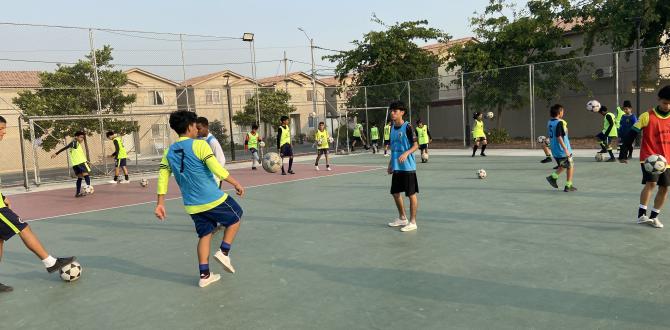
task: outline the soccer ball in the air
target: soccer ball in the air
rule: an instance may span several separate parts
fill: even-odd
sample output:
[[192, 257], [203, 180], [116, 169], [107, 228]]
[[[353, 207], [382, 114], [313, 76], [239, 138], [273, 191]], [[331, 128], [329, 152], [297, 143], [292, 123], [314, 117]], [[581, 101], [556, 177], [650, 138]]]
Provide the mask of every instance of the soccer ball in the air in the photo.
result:
[[595, 100], [591, 100], [587, 103], [586, 108], [587, 110], [591, 112], [597, 112], [601, 109], [601, 105], [599, 101]]
[[94, 186], [88, 185], [86, 186], [85, 186], [83, 190], [86, 195], [92, 195], [94, 192], [94, 188], [92, 187]]
[[140, 181], [140, 185], [143, 187], [147, 187], [149, 183], [148, 179], [144, 178], [143, 177]]
[[428, 162], [429, 158], [429, 154], [427, 153], [422, 153], [421, 155], [421, 159], [424, 163], [427, 162]]
[[259, 145], [261, 148], [265, 147], [265, 143], [266, 142], [262, 141], [260, 143], [259, 141]]
[[492, 112], [488, 112], [487, 114], [486, 112], [486, 116], [489, 120], [490, 119], [494, 118], [494, 113]]
[[547, 139], [545, 136], [539, 136], [537, 139], [537, 143], [542, 144], [542, 143], [546, 143]]
[[282, 160], [278, 153], [272, 152], [270, 152], [265, 154], [262, 161], [262, 165], [265, 171], [269, 172], [270, 173], [275, 173], [281, 168], [282, 164]]
[[483, 169], [479, 169], [476, 173], [478, 178], [481, 179], [483, 179], [487, 177], [487, 172]]
[[604, 154], [602, 153], [596, 153], [595, 158], [595, 159], [597, 162], [601, 162], [604, 161]]
[[328, 143], [333, 143], [334, 142], [334, 138], [330, 137], [329, 137], [328, 141], [330, 142]]
[[667, 165], [667, 160], [663, 156], [659, 155], [652, 155], [647, 157], [644, 163], [644, 169], [649, 173], [657, 175], [665, 172]]
[[61, 279], [67, 282], [72, 282], [78, 280], [81, 276], [82, 272], [82, 268], [80, 264], [76, 261], [73, 261], [73, 262], [64, 266], [59, 270]]

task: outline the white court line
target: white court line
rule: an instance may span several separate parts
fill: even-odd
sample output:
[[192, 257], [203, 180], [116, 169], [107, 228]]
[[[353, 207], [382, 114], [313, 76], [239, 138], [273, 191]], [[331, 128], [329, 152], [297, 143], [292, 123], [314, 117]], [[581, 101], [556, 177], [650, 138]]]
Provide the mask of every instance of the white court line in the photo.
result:
[[[251, 188], [255, 188], [274, 185], [279, 184], [297, 182], [315, 179], [338, 176], [342, 175], [353, 174], [368, 172], [382, 169], [386, 169], [383, 167], [373, 167], [373, 168], [357, 171], [320, 176], [318, 176], [293, 180], [280, 182], [267, 183], [245, 187], [245, 189]], [[133, 206], [145, 205], [146, 204], [155, 203], [155, 201], [147, 201], [149, 202], [144, 202], [117, 206], [93, 210], [70, 213], [34, 219], [24, 221], [28, 222], [39, 221], [63, 217], [83, 214], [101, 211], [111, 210], [121, 208]], [[172, 198], [166, 198], [166, 201], [181, 199], [183, 197], [174, 197]], [[225, 189], [226, 192], [233, 191], [235, 189]]]

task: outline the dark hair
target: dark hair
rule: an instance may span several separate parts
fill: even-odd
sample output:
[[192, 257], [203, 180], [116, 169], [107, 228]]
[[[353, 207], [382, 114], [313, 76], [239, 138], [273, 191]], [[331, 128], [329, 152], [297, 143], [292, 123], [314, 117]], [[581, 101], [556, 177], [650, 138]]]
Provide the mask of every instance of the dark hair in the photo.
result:
[[390, 103], [389, 108], [389, 110], [396, 110], [407, 111], [407, 109], [405, 105], [402, 101], [397, 100]]
[[626, 108], [632, 108], [632, 105], [630, 100], [625, 100], [623, 103], [623, 107]]
[[325, 125], [325, 122], [321, 121], [317, 124], [322, 125], [322, 124]]
[[197, 116], [196, 123], [207, 127], [209, 126], [209, 122], [207, 118], [205, 117], [198, 117]]
[[289, 117], [284, 115], [285, 116], [281, 116], [280, 121], [281, 122], [282, 122], [289, 119]]
[[108, 138], [115, 134], [114, 131], [110, 131], [112, 130], [108, 131], [106, 134], [107, 139]]
[[607, 107], [603, 105], [598, 112], [606, 113], [608, 112], [608, 108]]
[[259, 125], [255, 123], [253, 124], [252, 125], [252, 130], [255, 130], [259, 128]]
[[658, 93], [658, 97], [659, 99], [670, 100], [670, 85], [666, 85], [666, 86], [660, 89]]
[[183, 134], [187, 132], [189, 126], [197, 122], [197, 115], [193, 112], [185, 110], [180, 110], [174, 112], [170, 114], [169, 121], [170, 127], [178, 134]]
[[85, 136], [85, 132], [83, 131], [76, 131], [74, 135], [74, 137], [81, 136]]
[[477, 111], [477, 113], [476, 111], [473, 115], [473, 119], [477, 119], [482, 113]]
[[550, 109], [550, 116], [553, 117], [557, 117], [563, 109], [564, 109], [562, 105], [558, 104], [554, 104]]
[[418, 119], [416, 122], [417, 125], [421, 123], [423, 123], [421, 119]]
[[2, 116], [0, 116], [0, 123], [7, 123], [6, 119]]

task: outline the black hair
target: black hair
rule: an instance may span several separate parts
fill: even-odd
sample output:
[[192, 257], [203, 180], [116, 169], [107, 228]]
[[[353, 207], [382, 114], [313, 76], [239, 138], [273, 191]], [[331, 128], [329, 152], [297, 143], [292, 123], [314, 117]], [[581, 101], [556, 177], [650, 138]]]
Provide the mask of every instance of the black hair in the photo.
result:
[[553, 117], [557, 117], [563, 109], [564, 109], [562, 105], [558, 104], [554, 104], [550, 109], [550, 116]]
[[259, 128], [259, 125], [255, 123], [253, 124], [252, 125], [252, 130], [255, 130]]
[[85, 132], [83, 131], [76, 131], [74, 135], [74, 137], [80, 136], [84, 136], [85, 134]]
[[407, 109], [405, 105], [402, 101], [397, 100], [390, 103], [389, 108], [390, 111], [396, 110], [407, 111]]
[[189, 126], [197, 122], [197, 115], [193, 112], [185, 110], [180, 110], [174, 112], [170, 114], [169, 121], [170, 127], [178, 134], [183, 134], [187, 132]]
[[325, 125], [325, 122], [321, 121], [317, 124], [322, 125], [322, 124]]
[[632, 105], [630, 100], [625, 100], [623, 103], [623, 107], [626, 108], [632, 108]]
[[477, 111], [477, 113], [476, 111], [473, 115], [473, 119], [477, 119], [482, 113]]
[[107, 139], [108, 138], [115, 134], [115, 132], [110, 130], [110, 132], [109, 130], [106, 134]]
[[282, 122], [289, 119], [289, 117], [284, 115], [285, 116], [281, 116], [280, 118], [280, 122]]
[[7, 123], [6, 119], [2, 116], [0, 116], [0, 123]]
[[422, 123], [424, 122], [420, 119], [419, 118], [416, 122], [417, 125], [421, 123]]
[[209, 126], [209, 122], [207, 118], [205, 117], [197, 117], [196, 122], [196, 123], [201, 125], [204, 126], [208, 127]]
[[670, 85], [666, 85], [666, 86], [660, 89], [658, 93], [658, 97], [659, 99], [670, 100]]
[[607, 107], [603, 105], [598, 112], [605, 113], [609, 112], [608, 111], [608, 108]]

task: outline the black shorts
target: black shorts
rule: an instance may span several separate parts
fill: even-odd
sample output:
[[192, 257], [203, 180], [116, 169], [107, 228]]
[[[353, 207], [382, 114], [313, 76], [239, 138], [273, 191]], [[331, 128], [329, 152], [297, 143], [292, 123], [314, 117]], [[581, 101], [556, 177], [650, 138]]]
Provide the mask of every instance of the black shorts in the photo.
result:
[[476, 142], [482, 142], [487, 140], [487, 138], [485, 137], [481, 137], [477, 138], [472, 139]]
[[362, 142], [362, 141], [361, 137], [353, 137], [352, 143], [353, 142]]
[[566, 157], [562, 157], [564, 158], [555, 158], [556, 162], [557, 162], [558, 166], [563, 168], [568, 169], [572, 168], [574, 166], [574, 162], [572, 158]]
[[404, 192], [406, 196], [411, 196], [419, 192], [418, 182], [417, 179], [416, 172], [411, 172], [397, 171], [392, 174], [392, 181], [390, 193], [393, 194]]
[[0, 237], [3, 241], [7, 241], [16, 234], [20, 233], [28, 224], [22, 221], [20, 217], [7, 207], [2, 207], [4, 208], [0, 208]]
[[321, 154], [325, 155], [328, 154], [328, 148], [324, 148], [322, 149], [317, 149], [317, 154], [319, 155], [323, 155]]
[[384, 140], [384, 146], [390, 146], [390, 140]]
[[90, 169], [86, 163], [81, 163], [83, 164], [79, 164], [72, 167], [73, 170], [76, 175], [80, 175], [85, 173], [89, 173], [90, 171]]
[[280, 151], [281, 155], [285, 157], [288, 157], [293, 156], [293, 150], [291, 145], [289, 144], [285, 144], [281, 146]]
[[428, 144], [420, 144], [419, 147], [420, 150], [427, 150], [428, 148]]
[[249, 152], [253, 154], [254, 153], [258, 152], [259, 151], [255, 148], [249, 148]]
[[670, 186], [670, 171], [667, 170], [660, 174], [652, 174], [644, 170], [644, 164], [641, 164], [642, 176], [642, 184], [646, 184], [647, 182], [651, 182], [655, 183], [659, 186], [666, 187]]
[[122, 158], [120, 159], [116, 159], [115, 162], [115, 167], [119, 168], [122, 167], [126, 167], [127, 165], [127, 158]]

